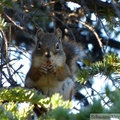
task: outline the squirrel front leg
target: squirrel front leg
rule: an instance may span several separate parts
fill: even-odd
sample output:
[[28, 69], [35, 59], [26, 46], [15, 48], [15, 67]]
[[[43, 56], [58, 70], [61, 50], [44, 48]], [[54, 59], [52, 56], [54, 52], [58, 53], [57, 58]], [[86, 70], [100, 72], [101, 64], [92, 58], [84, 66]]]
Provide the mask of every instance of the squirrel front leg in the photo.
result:
[[36, 87], [34, 86], [37, 81], [39, 81], [39, 80], [43, 75], [47, 75], [48, 71], [48, 67], [47, 69], [46, 65], [42, 64], [42, 65], [38, 67], [34, 67], [34, 65], [32, 65], [30, 70], [27, 76], [27, 78], [25, 82], [25, 86], [29, 88]]
[[48, 73], [48, 67], [47, 69], [46, 65], [42, 64], [41, 66], [37, 67], [35, 67], [32, 65], [30, 70], [28, 74], [28, 77], [35, 82], [39, 80], [41, 77], [42, 76]]
[[71, 74], [70, 73], [69, 67], [68, 67], [66, 63], [65, 65], [56, 69], [56, 76], [58, 81], [64, 81], [68, 76], [69, 78]]

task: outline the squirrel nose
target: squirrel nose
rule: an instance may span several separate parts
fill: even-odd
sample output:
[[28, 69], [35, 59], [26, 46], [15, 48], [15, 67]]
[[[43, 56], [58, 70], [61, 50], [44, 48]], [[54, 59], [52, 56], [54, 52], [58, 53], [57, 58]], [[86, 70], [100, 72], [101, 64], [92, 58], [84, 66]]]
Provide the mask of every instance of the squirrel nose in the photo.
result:
[[49, 58], [50, 58], [50, 52], [46, 51], [45, 54], [46, 57]]

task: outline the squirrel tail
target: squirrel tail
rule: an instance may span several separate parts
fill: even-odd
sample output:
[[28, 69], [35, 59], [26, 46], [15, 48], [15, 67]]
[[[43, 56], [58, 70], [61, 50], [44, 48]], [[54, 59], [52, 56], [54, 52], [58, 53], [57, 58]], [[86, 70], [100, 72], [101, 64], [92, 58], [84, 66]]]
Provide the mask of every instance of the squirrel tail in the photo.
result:
[[66, 56], [66, 63], [70, 68], [71, 73], [74, 75], [76, 70], [78, 69], [78, 66], [77, 61], [79, 61], [83, 62], [83, 60], [85, 56], [85, 52], [81, 46], [82, 45], [77, 44], [73, 42], [63, 42], [63, 48], [65, 52]]

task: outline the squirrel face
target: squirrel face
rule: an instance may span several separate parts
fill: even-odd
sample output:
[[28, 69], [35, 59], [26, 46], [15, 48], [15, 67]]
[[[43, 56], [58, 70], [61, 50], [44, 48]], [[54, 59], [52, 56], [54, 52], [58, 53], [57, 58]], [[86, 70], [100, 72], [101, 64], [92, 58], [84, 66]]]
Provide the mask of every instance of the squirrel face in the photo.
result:
[[60, 29], [58, 29], [53, 33], [44, 33], [43, 30], [38, 30], [37, 35], [38, 39], [35, 51], [34, 53], [35, 57], [33, 57], [33, 60], [37, 62], [33, 62], [36, 64], [36, 67], [39, 63], [39, 65], [43, 64], [47, 66], [53, 65], [58, 66], [63, 66], [63, 65], [66, 61], [66, 57], [62, 47], [62, 43], [61, 39], [62, 35], [61, 33], [62, 33]]

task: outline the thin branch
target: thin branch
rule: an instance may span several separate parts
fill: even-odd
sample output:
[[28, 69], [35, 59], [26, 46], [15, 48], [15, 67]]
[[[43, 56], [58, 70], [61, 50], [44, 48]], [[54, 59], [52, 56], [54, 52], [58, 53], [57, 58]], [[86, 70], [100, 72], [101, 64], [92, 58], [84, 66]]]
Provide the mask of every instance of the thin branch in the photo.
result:
[[18, 72], [24, 65], [21, 64], [16, 70], [11, 66], [14, 71], [12, 75], [10, 76], [12, 76], [17, 73], [18, 75]]
[[24, 83], [24, 82], [20, 75], [19, 76], [19, 72], [18, 72], [24, 65], [21, 64], [16, 70], [12, 67], [12, 65], [9, 66], [14, 70], [14, 71], [12, 75], [10, 76], [12, 76], [16, 74], [17, 74], [23, 83]]
[[[14, 47], [18, 50], [8, 50], [9, 52], [14, 52], [19, 54], [19, 56], [22, 55], [28, 59], [30, 61], [31, 61], [31, 57], [30, 59], [27, 54], [31, 55], [32, 53], [30, 51], [26, 51], [16, 46], [11, 46]], [[17, 54], [13, 55], [16, 56], [16, 55]], [[19, 60], [17, 59], [16, 59], [14, 60]], [[12, 54], [13, 53], [11, 53], [11, 54]]]
[[68, 28], [69, 29], [74, 41], [76, 41], [74, 34], [69, 26], [67, 25], [61, 20], [57, 17], [56, 18], [55, 14], [50, 14], [48, 11], [44, 13], [46, 14], [46, 15], [50, 17], [52, 17], [56, 19], [62, 23], [62, 24], [66, 26], [66, 28]]
[[0, 36], [0, 87], [2, 87], [2, 67], [3, 69], [2, 63], [3, 59], [2, 55], [3, 49], [3, 39], [1, 35]]
[[4, 15], [17, 27], [22, 30], [24, 30], [24, 27], [22, 27], [17, 24], [16, 23], [15, 21], [6, 14]]
[[106, 41], [106, 48], [104, 48], [104, 54], [105, 52], [105, 51], [107, 48], [109, 41], [110, 37], [102, 21], [100, 17], [98, 17], [99, 20], [105, 32], [109, 39]]
[[[6, 79], [8, 83], [10, 83], [11, 86], [18, 86], [18, 84], [14, 81], [10, 79], [11, 77], [8, 78], [4, 71], [2, 73]], [[9, 69], [8, 70], [9, 72]]]
[[112, 0], [111, 2], [114, 9], [116, 13], [120, 20], [120, 11], [117, 6], [115, 0]]
[[5, 42], [5, 48], [6, 58], [7, 64], [8, 62], [8, 44], [7, 39], [3, 30], [1, 28], [1, 34], [2, 32], [3, 39]]
[[102, 97], [101, 93], [98, 92], [98, 91], [91, 87], [91, 89], [97, 93], [97, 95], [101, 96], [100, 97], [106, 105], [110, 108], [109, 104], [107, 104], [107, 103], [104, 99], [104, 97]]
[[[3, 68], [7, 68], [2, 66], [4, 66], [7, 64], [5, 61], [4, 64], [1, 64], [0, 67], [1, 65]], [[10, 62], [16, 60], [18, 59], [11, 59], [13, 60], [8, 60], [8, 64]]]
[[101, 48], [103, 47], [101, 40], [101, 39], [98, 35], [96, 31], [95, 31], [93, 27], [87, 24], [86, 23], [79, 20], [75, 20], [76, 22], [80, 22], [81, 24], [85, 26], [90, 30], [93, 32], [96, 37]]
[[5, 51], [6, 63], [7, 68], [11, 69], [10, 68], [8, 62], [8, 44], [6, 36], [3, 30], [1, 28], [1, 34], [2, 32], [3, 39], [5, 42]]

